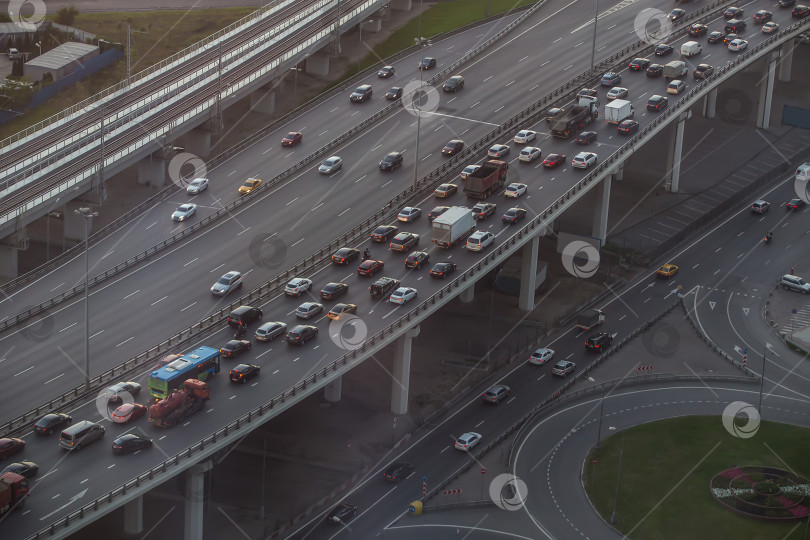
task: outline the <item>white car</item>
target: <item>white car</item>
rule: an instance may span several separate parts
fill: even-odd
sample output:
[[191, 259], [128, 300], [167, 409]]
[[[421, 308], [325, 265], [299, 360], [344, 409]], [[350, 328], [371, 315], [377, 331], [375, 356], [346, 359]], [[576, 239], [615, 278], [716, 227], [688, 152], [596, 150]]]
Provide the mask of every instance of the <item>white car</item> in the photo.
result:
[[342, 159], [338, 156], [331, 156], [324, 161], [320, 166], [318, 170], [322, 174], [332, 174], [336, 172], [341, 169], [342, 165]]
[[520, 144], [525, 144], [534, 140], [536, 136], [536, 132], [528, 130], [520, 130], [514, 138], [514, 142]]
[[586, 169], [593, 165], [597, 163], [597, 154], [590, 152], [581, 152], [574, 156], [572, 162], [572, 166], [576, 168]]
[[243, 283], [242, 273], [236, 271], [229, 271], [220, 278], [210, 289], [213, 295], [223, 296], [236, 289], [241, 287]]
[[541, 149], [536, 147], [524, 147], [520, 152], [518, 157], [519, 161], [527, 162], [531, 162], [536, 159], [541, 157]]
[[184, 204], [177, 208], [177, 209], [171, 216], [172, 221], [181, 222], [186, 220], [195, 214], [198, 205], [189, 203], [190, 204]]
[[555, 352], [554, 350], [547, 348], [539, 348], [533, 352], [529, 359], [529, 363], [535, 365], [541, 366], [553, 359]]
[[400, 287], [392, 293], [389, 299], [391, 303], [403, 304], [416, 297], [417, 295], [417, 290], [414, 288], [404, 287]]
[[628, 96], [628, 92], [627, 88], [617, 86], [612, 88], [608, 92], [606, 96], [607, 100], [622, 99], [626, 98]]
[[493, 233], [486, 231], [476, 231], [468, 237], [466, 247], [468, 250], [477, 252], [482, 250], [494, 242], [495, 237], [494, 237]]
[[510, 147], [506, 145], [496, 144], [491, 147], [488, 152], [488, 156], [495, 158], [500, 158], [504, 157], [508, 155], [510, 151]]
[[285, 335], [287, 332], [287, 323], [277, 322], [267, 322], [261, 325], [256, 331], [254, 336], [257, 341], [271, 341], [276, 337]]
[[507, 187], [504, 193], [506, 197], [516, 198], [523, 194], [525, 194], [527, 190], [527, 185], [520, 183], [510, 183]]
[[467, 432], [463, 434], [456, 440], [454, 445], [456, 449], [464, 451], [468, 451], [481, 442], [482, 438], [481, 434], [473, 432]]
[[312, 281], [310, 279], [302, 278], [295, 278], [290, 280], [285, 287], [285, 293], [286, 295], [298, 297], [305, 292], [311, 289], [312, 285]]
[[209, 182], [209, 180], [205, 178], [196, 178], [187, 186], [186, 190], [188, 194], [198, 194], [207, 189]]
[[461, 172], [460, 176], [462, 180], [466, 180], [469, 176], [481, 167], [480, 165], [469, 165]]
[[667, 87], [667, 94], [673, 94], [677, 95], [684, 91], [686, 86], [684, 82], [676, 79], [670, 82]]
[[735, 39], [728, 43], [728, 50], [734, 52], [738, 52], [742, 51], [746, 49], [748, 45], [748, 41], [741, 39]]
[[405, 222], [411, 222], [415, 220], [421, 213], [421, 209], [416, 207], [405, 207], [398, 215], [398, 220]]

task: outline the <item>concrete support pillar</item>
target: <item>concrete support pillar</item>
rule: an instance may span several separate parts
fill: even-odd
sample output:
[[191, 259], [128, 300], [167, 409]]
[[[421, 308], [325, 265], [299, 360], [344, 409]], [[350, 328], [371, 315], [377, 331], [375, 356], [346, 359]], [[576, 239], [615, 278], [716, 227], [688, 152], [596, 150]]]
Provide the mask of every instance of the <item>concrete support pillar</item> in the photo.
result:
[[125, 534], [133, 535], [143, 533], [143, 496], [139, 496], [124, 506], [124, 530]]
[[707, 118], [714, 118], [716, 111], [716, 105], [718, 89], [714, 88], [706, 95], [704, 105], [704, 116]]
[[329, 56], [320, 52], [306, 58], [305, 63], [305, 71], [310, 74], [318, 76], [327, 76], [329, 73]]
[[186, 471], [185, 517], [184, 536], [184, 540], [201, 540], [203, 537], [203, 519], [205, 507], [205, 500], [206, 492], [205, 487], [206, 475], [212, 468], [212, 464], [210, 460], [205, 462], [196, 464]]
[[196, 155], [197, 157], [206, 158], [210, 156], [211, 148], [211, 130], [203, 128], [196, 128], [189, 132], [184, 136], [185, 144], [184, 146], [186, 151]]
[[5, 244], [0, 246], [0, 277], [11, 279], [18, 276], [18, 248]]
[[764, 129], [769, 129], [772, 104], [773, 92], [778, 57], [779, 53], [777, 52], [771, 54], [766, 60], [766, 66], [767, 76], [765, 80], [765, 84], [761, 84], [760, 89], [760, 97], [758, 106], [757, 127]]
[[[88, 206], [88, 202], [76, 199], [65, 203], [65, 210], [63, 215], [64, 235], [67, 239], [84, 242], [85, 238], [87, 224], [85, 219], [75, 213], [77, 209]], [[94, 220], [90, 220], [89, 227], [89, 232], [92, 236], [93, 230]], [[97, 209], [93, 208], [94, 212]]]
[[674, 143], [668, 157], [669, 183], [669, 192], [678, 193], [679, 185], [680, 166], [682, 158], [683, 139], [686, 120], [691, 117], [691, 111], [682, 114], [676, 123], [674, 137]]
[[393, 414], [406, 414], [408, 410], [409, 382], [412, 344], [412, 339], [419, 335], [421, 327], [417, 326], [410, 329], [395, 342], [395, 352], [393, 366], [392, 397], [391, 398], [391, 410]]
[[463, 303], [471, 303], [474, 299], [474, 284], [471, 284], [468, 288], [463, 291], [459, 296], [460, 301]]
[[275, 111], [275, 101], [276, 95], [272, 88], [275, 88], [275, 85], [261, 87], [250, 95], [250, 110], [267, 114], [273, 114]]
[[598, 197], [596, 203], [596, 207], [593, 215], [592, 230], [591, 236], [600, 240], [601, 244], [605, 245], [606, 241], [608, 218], [610, 205], [611, 177], [606, 176], [599, 187]]
[[793, 42], [785, 42], [781, 48], [781, 57], [779, 73], [779, 82], [787, 82], [791, 80], [792, 59], [794, 47]]
[[327, 384], [324, 388], [324, 397], [326, 401], [334, 403], [338, 402], [341, 398], [342, 384], [342, 376]]
[[537, 262], [539, 250], [539, 236], [535, 236], [522, 248], [521, 276], [518, 303], [519, 310], [529, 311], [535, 308], [534, 300], [535, 292], [538, 286], [536, 279], [537, 273]]
[[404, 11], [410, 11], [412, 8], [412, 0], [395, 0], [390, 4], [391, 10]]
[[623, 172], [624, 162], [622, 162], [615, 168], [611, 175], [612, 180], [619, 181], [623, 180]]
[[138, 183], [142, 185], [149, 185], [159, 187], [165, 186], [166, 178], [167, 163], [162, 151], [151, 154], [138, 162]]

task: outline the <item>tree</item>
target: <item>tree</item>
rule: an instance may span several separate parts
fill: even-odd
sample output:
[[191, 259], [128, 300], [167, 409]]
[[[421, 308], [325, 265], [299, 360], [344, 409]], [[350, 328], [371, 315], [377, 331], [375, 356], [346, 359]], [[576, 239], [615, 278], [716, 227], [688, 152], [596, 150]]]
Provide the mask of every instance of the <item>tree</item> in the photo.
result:
[[19, 77], [22, 77], [24, 72], [24, 61], [22, 57], [13, 62], [12, 67], [12, 75]]
[[72, 5], [68, 7], [63, 7], [58, 10], [55, 19], [57, 23], [68, 26], [71, 26], [75, 20], [76, 16], [80, 13], [78, 9]]
[[1, 94], [9, 98], [14, 106], [21, 108], [25, 107], [32, 99], [34, 91], [32, 84], [29, 82], [7, 80], [0, 88], [0, 94]]
[[24, 41], [22, 45], [22, 50], [26, 52], [30, 52], [32, 47], [31, 35], [30, 34], [26, 32]]

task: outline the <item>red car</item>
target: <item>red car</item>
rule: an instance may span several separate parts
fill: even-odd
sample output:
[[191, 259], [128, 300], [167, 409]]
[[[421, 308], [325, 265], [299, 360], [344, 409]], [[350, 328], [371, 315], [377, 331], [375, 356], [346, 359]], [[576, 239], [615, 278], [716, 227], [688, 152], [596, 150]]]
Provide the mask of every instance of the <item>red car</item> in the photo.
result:
[[118, 406], [111, 416], [112, 421], [116, 423], [125, 423], [131, 420], [137, 419], [145, 414], [148, 408], [145, 405], [137, 403], [128, 403]]
[[281, 141], [283, 146], [294, 146], [302, 141], [302, 132], [290, 132]]
[[358, 275], [363, 276], [372, 276], [377, 273], [383, 270], [384, 266], [384, 262], [380, 260], [374, 260], [370, 259], [363, 262], [357, 269]]
[[0, 438], [0, 459], [10, 456], [23, 450], [26, 443], [22, 439], [16, 438]]
[[549, 154], [543, 161], [543, 166], [549, 168], [554, 168], [566, 162], [566, 156], [563, 154]]

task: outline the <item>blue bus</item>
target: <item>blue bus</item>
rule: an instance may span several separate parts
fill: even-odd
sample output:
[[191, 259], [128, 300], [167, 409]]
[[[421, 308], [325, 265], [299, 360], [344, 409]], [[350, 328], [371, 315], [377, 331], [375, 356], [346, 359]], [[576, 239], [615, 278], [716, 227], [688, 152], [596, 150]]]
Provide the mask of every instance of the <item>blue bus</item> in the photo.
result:
[[149, 377], [149, 393], [158, 400], [166, 398], [174, 389], [182, 388], [184, 381], [191, 378], [205, 381], [209, 374], [217, 374], [220, 370], [220, 353], [218, 349], [202, 346], [186, 354], [163, 367], [151, 373]]

